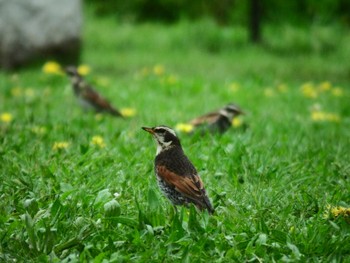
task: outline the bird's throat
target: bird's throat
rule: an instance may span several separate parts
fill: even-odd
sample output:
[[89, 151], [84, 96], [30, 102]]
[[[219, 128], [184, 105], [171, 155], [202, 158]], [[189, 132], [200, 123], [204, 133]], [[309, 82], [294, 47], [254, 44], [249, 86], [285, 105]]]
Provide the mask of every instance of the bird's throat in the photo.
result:
[[172, 144], [171, 146], [172, 142], [163, 142], [161, 143], [157, 142], [157, 146], [156, 155], [160, 154], [162, 152], [171, 148], [172, 146]]

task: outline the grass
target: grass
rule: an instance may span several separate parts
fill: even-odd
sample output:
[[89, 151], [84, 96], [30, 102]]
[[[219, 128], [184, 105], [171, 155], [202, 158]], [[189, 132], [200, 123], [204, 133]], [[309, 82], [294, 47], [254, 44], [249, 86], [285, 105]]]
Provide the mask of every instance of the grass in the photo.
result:
[[[247, 32], [242, 28], [219, 28], [209, 21], [184, 22], [171, 26], [152, 24], [137, 25], [119, 24], [109, 18], [99, 19], [87, 14], [84, 32], [83, 61], [93, 69], [86, 78], [117, 106], [137, 109], [137, 116], [124, 120], [84, 113], [77, 106], [67, 79], [63, 76], [42, 73], [41, 66], [24, 69], [15, 73], [0, 73], [3, 90], [0, 96], [0, 157], [1, 161], [0, 261], [13, 262], [145, 262], [200, 262], [204, 261], [227, 262], [243, 261], [262, 262], [350, 262], [350, 234], [349, 215], [335, 215], [328, 206], [350, 208], [349, 189], [350, 172], [349, 159], [349, 97], [350, 71], [348, 37], [341, 28], [316, 26], [310, 29], [265, 27], [265, 45], [253, 46], [246, 42]], [[249, 125], [248, 129], [232, 129], [224, 135], [198, 137], [179, 133], [185, 151], [200, 173], [216, 209], [214, 216], [183, 208], [176, 214], [158, 190], [153, 172], [154, 142], [140, 127], [161, 124], [172, 126], [230, 102], [237, 102], [247, 113], [243, 120]], [[92, 141], [94, 136], [101, 136], [106, 147]], [[11, 114], [11, 121], [4, 113]]]

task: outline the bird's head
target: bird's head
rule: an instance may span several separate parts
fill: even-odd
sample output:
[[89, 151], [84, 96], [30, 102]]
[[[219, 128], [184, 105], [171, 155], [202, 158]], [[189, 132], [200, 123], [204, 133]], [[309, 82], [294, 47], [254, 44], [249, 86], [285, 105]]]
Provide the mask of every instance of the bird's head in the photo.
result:
[[236, 105], [231, 103], [227, 105], [220, 110], [220, 114], [227, 117], [230, 120], [234, 119], [232, 118], [234, 117], [245, 113]]
[[78, 72], [77, 68], [74, 66], [68, 66], [64, 68], [64, 69], [67, 75], [70, 79], [72, 84], [72, 87], [75, 93], [77, 94], [81, 93], [79, 92], [84, 88], [80, 85], [79, 85], [82, 80], [82, 78]]
[[174, 146], [179, 146], [181, 147], [180, 141], [176, 134], [174, 130], [169, 127], [161, 125], [162, 126], [151, 127], [153, 128], [146, 127], [142, 127], [142, 129], [152, 134], [157, 144], [157, 154]]

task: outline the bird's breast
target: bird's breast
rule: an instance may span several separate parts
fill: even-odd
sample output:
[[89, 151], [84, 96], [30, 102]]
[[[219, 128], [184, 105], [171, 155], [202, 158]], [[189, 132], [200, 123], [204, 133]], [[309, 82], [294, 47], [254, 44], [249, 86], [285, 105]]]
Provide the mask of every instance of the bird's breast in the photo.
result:
[[156, 156], [155, 161], [155, 166], [160, 165], [164, 166], [170, 171], [175, 173], [180, 176], [187, 176], [192, 175], [197, 173], [196, 169], [186, 156], [181, 149], [172, 149], [164, 151], [163, 151]]
[[80, 97], [79, 96], [78, 101], [79, 105], [83, 108], [87, 110], [90, 110], [94, 108], [92, 104], [86, 100]]

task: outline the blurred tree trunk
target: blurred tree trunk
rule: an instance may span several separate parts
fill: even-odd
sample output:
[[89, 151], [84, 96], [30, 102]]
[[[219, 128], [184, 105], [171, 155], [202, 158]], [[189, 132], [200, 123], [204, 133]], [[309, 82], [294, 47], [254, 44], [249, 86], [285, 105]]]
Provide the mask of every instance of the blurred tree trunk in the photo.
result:
[[250, 0], [250, 6], [249, 10], [250, 14], [250, 41], [254, 43], [260, 43], [262, 39], [261, 32], [261, 18], [262, 4], [262, 0]]
[[220, 0], [218, 1], [212, 1], [211, 7], [210, 7], [212, 11], [217, 22], [221, 25], [229, 25], [230, 21], [230, 17], [231, 13], [229, 10], [233, 10], [234, 6], [234, 0]]

